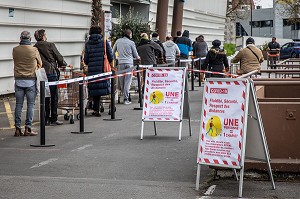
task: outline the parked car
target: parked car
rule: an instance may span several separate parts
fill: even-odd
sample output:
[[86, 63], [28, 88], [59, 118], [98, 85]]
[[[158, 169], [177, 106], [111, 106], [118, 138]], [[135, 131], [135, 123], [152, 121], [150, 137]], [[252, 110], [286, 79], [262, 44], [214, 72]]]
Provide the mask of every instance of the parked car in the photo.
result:
[[291, 42], [284, 44], [280, 49], [280, 59], [295, 58], [299, 58], [300, 50], [300, 42]]

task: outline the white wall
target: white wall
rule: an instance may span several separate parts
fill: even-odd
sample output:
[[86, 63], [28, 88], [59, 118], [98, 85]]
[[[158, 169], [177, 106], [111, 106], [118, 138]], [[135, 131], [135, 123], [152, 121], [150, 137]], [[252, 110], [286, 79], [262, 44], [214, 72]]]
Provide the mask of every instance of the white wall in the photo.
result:
[[[227, 0], [188, 0], [184, 3], [183, 24], [183, 30], [190, 30], [190, 38], [193, 40], [201, 34], [204, 35], [206, 41], [210, 44], [214, 39], [218, 39], [224, 41], [225, 16], [226, 14], [226, 6]], [[172, 20], [173, 10], [173, 6], [174, 0], [169, 0], [168, 19], [168, 34], [171, 34]], [[149, 20], [156, 21], [157, 0], [151, 0], [150, 9]], [[155, 23], [153, 23], [153, 30], [155, 26]]]
[[[91, 10], [91, 0], [0, 0], [0, 31], [2, 36], [0, 40], [0, 66], [1, 70], [0, 75], [0, 95], [14, 92], [13, 67], [12, 52], [12, 48], [18, 45], [20, 34], [23, 30], [27, 30], [31, 32], [33, 38], [32, 41], [35, 42], [33, 35], [34, 31], [40, 28], [42, 28], [46, 30], [48, 41], [54, 42], [61, 53], [64, 56], [67, 63], [79, 68], [80, 56], [84, 43], [84, 37], [90, 26]], [[14, 8], [14, 17], [9, 17], [8, 12], [9, 8]]]

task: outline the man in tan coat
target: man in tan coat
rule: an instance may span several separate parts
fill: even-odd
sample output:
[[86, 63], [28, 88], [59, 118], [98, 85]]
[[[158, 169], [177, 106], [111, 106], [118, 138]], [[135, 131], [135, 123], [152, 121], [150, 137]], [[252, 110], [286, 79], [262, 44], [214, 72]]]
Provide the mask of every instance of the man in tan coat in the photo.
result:
[[240, 62], [240, 74], [245, 74], [255, 70], [258, 70], [259, 73], [261, 68], [260, 64], [264, 61], [263, 55], [260, 49], [255, 46], [255, 42], [253, 38], [249, 37], [246, 41], [246, 47], [240, 50], [238, 54], [231, 60], [232, 63], [236, 63]]
[[[42, 67], [42, 61], [38, 49], [31, 45], [31, 36], [28, 31], [24, 31], [21, 33], [19, 46], [13, 48], [14, 71], [15, 85], [16, 106], [15, 109], [15, 136], [34, 136], [38, 134], [31, 130], [34, 112], [34, 108], [36, 93], [36, 78], [35, 69]], [[21, 117], [25, 95], [27, 102], [27, 108], [25, 124], [25, 131], [24, 134], [21, 130]]]

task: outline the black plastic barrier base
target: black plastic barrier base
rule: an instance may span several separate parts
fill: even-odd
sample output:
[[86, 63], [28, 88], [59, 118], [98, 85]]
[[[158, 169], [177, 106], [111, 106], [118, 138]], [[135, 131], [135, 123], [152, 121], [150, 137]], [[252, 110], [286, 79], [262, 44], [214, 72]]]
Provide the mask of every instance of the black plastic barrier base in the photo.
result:
[[45, 81], [40, 81], [40, 144], [38, 145], [31, 145], [29, 146], [36, 147], [52, 147], [56, 145], [51, 144], [47, 144], [46, 146], [45, 139]]
[[83, 82], [81, 82], [83, 81], [79, 82], [79, 100], [80, 114], [79, 112], [80, 116], [80, 130], [76, 132], [76, 131], [74, 132], [70, 132], [73, 134], [88, 134], [93, 132], [89, 131], [84, 131], [84, 102], [83, 97], [84, 99], [84, 93]]

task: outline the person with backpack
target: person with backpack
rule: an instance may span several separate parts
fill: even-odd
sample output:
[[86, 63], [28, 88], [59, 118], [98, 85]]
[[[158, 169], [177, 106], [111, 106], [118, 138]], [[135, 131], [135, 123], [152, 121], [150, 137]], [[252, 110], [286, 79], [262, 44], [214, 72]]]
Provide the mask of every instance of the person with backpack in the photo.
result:
[[246, 41], [246, 44], [247, 46], [239, 51], [237, 55], [231, 60], [232, 63], [236, 63], [240, 62], [240, 74], [245, 74], [253, 71], [256, 70], [260, 71], [261, 67], [261, 65], [260, 65], [264, 60], [263, 55], [260, 49], [255, 46], [255, 42], [253, 38], [249, 37]]
[[[218, 72], [222, 73], [226, 71], [224, 70], [228, 70], [229, 66], [228, 60], [226, 54], [224, 50], [220, 48], [221, 43], [222, 42], [218, 40], [214, 40], [212, 43], [212, 47], [208, 52], [205, 60], [202, 66], [202, 69], [214, 72]], [[214, 75], [209, 75], [207, 76], [213, 77], [217, 77], [221, 78], [225, 76], [218, 74], [212, 74]]]
[[[184, 30], [183, 35], [182, 33], [182, 37], [180, 37], [177, 39], [177, 43], [176, 44], [178, 45], [180, 52], [180, 58], [183, 59], [188, 59], [189, 57], [189, 52], [193, 50], [192, 43], [192, 42], [189, 38], [189, 32], [188, 30]], [[182, 67], [186, 67], [188, 63], [187, 62], [183, 62], [181, 65]]]

